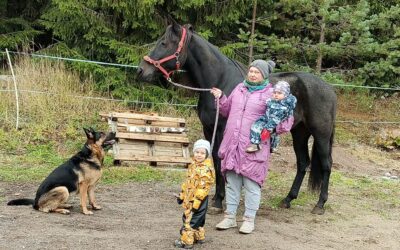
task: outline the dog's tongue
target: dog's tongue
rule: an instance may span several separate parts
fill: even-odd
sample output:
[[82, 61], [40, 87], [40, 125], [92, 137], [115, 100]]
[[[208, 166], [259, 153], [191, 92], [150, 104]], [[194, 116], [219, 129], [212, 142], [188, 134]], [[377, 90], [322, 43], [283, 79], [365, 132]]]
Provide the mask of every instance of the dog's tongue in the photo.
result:
[[115, 143], [115, 142], [114, 138], [113, 140], [110, 140], [103, 143], [106, 145], [111, 145]]

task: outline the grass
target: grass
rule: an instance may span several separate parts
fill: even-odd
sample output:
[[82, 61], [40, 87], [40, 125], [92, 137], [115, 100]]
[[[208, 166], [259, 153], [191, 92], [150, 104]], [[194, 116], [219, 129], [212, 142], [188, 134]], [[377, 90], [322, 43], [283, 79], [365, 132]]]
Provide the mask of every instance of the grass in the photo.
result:
[[[265, 190], [266, 195], [263, 199], [262, 204], [273, 209], [278, 208], [281, 201], [286, 196], [293, 181], [295, 173], [285, 174], [274, 172], [270, 172], [265, 185], [266, 192]], [[295, 206], [304, 206], [309, 205], [315, 203], [317, 198], [316, 194], [308, 191], [306, 187], [302, 187], [300, 191], [297, 199], [293, 200], [292, 205]], [[302, 186], [305, 186], [307, 181], [307, 175]]]
[[[337, 171], [333, 171], [330, 180], [330, 194], [340, 197], [352, 198], [352, 200], [358, 202], [353, 204], [356, 207], [361, 207], [373, 211], [376, 207], [387, 208], [400, 208], [400, 182], [381, 179], [374, 179], [369, 177], [359, 176], [349, 176]], [[287, 174], [287, 173], [270, 172], [264, 188], [262, 200], [261, 204], [269, 208], [274, 209], [278, 208], [281, 201], [287, 194], [294, 178], [294, 173]], [[305, 207], [314, 206], [318, 199], [319, 193], [314, 193], [306, 189], [307, 185], [308, 175], [306, 175], [299, 193], [298, 198], [292, 201], [292, 206]], [[324, 207], [329, 210], [333, 206], [340, 206], [332, 201]]]
[[[53, 169], [66, 160], [61, 158], [48, 158], [49, 151], [44, 150], [39, 153], [35, 152], [35, 158], [28, 157], [14, 156], [8, 157], [2, 161], [0, 159], [0, 181], [9, 182], [41, 182]], [[136, 182], [145, 182], [160, 181], [172, 184], [180, 183], [183, 179], [185, 174], [183, 171], [168, 171], [160, 169], [156, 169], [148, 166], [142, 165], [127, 167], [112, 167], [112, 157], [107, 156], [105, 160], [105, 166], [101, 182], [108, 185], [113, 184], [120, 184], [133, 181]]]
[[388, 205], [392, 207], [400, 207], [400, 201], [398, 197], [400, 197], [400, 182], [382, 179], [374, 179], [370, 177], [363, 176], [359, 177], [353, 177], [345, 176], [339, 172], [332, 172], [331, 177], [331, 182], [333, 190], [337, 190], [341, 193], [345, 195], [351, 196], [355, 198], [362, 198], [368, 200], [370, 204], [378, 202], [384, 205], [384, 204]]
[[135, 167], [110, 167], [105, 169], [103, 173], [102, 183], [109, 184], [119, 184], [133, 181], [136, 182], [154, 182], [152, 181], [163, 182], [174, 184], [181, 183], [185, 177], [185, 173], [181, 171], [168, 171], [160, 169], [156, 169], [148, 166], [143, 165]]
[[0, 181], [9, 182], [38, 182], [44, 179], [54, 168], [55, 167], [49, 166], [4, 166], [4, 165], [0, 167]]

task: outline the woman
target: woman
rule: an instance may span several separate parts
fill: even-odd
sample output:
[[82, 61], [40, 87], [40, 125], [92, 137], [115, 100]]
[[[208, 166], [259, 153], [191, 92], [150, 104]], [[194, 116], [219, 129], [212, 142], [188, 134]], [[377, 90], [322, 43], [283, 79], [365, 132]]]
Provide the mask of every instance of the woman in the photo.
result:
[[[243, 185], [245, 192], [245, 211], [243, 219], [243, 223], [238, 231], [247, 234], [251, 233], [254, 229], [254, 220], [260, 203], [261, 195], [261, 188], [267, 175], [270, 153], [270, 140], [264, 141], [260, 150], [254, 153], [246, 153], [245, 150], [250, 144], [249, 136], [252, 123], [265, 114], [266, 108], [266, 100], [272, 97], [272, 86], [269, 82], [269, 76], [275, 66], [273, 61], [256, 60], [251, 63], [247, 74], [247, 78], [234, 89], [228, 98], [225, 96], [220, 89], [214, 88], [210, 91], [219, 101], [221, 115], [227, 117], [227, 122], [222, 143], [219, 150], [219, 156], [222, 161], [221, 171], [226, 180], [226, 209], [224, 219], [215, 228], [222, 230], [237, 227], [236, 218], [236, 214], [240, 199], [241, 190]], [[290, 131], [293, 124], [293, 115], [276, 127], [276, 133], [279, 134]]]

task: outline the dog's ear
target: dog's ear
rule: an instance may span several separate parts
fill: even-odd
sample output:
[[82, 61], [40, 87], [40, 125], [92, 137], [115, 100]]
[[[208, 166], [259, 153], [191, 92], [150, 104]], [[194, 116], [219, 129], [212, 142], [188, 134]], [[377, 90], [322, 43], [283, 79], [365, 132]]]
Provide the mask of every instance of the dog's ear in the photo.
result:
[[88, 134], [90, 133], [90, 130], [84, 127], [83, 129], [85, 133], [87, 136], [88, 138]]
[[94, 134], [92, 130], [92, 128], [86, 129], [88, 128], [83, 128], [87, 137], [88, 140], [90, 140], [94, 141]]

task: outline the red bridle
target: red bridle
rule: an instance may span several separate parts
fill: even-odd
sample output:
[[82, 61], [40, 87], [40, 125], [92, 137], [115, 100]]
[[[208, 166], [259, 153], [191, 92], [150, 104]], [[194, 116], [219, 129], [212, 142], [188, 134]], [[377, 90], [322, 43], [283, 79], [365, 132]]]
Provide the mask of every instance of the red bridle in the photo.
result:
[[[182, 27], [182, 36], [178, 45], [178, 47], [175, 53], [162, 59], [158, 60], [154, 60], [152, 59], [148, 56], [147, 55], [143, 57], [144, 60], [160, 70], [164, 75], [165, 79], [170, 79], [170, 75], [175, 71], [180, 69], [180, 66], [179, 55], [183, 47], [185, 41], [186, 35], [186, 28]], [[174, 59], [176, 59], [176, 69], [172, 70], [168, 72], [161, 64], [168, 61]]]

